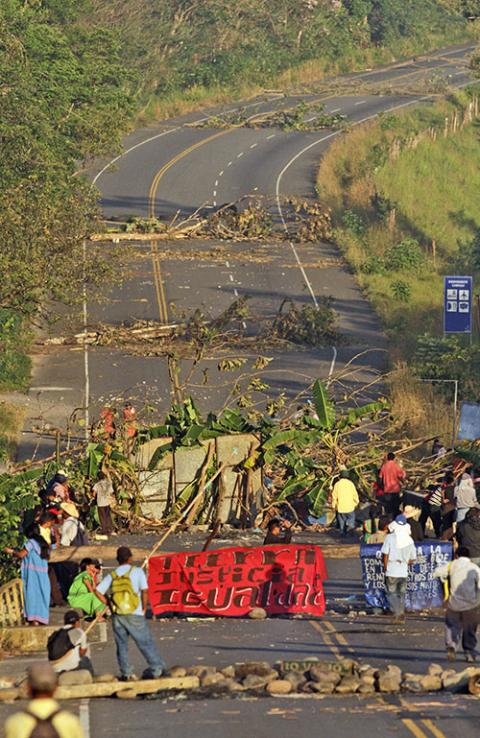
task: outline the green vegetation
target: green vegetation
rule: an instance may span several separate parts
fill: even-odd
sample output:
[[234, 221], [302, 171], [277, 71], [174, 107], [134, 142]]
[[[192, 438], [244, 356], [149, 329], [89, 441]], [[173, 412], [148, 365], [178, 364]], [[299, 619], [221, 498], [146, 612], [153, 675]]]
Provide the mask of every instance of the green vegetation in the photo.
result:
[[480, 363], [480, 350], [465, 347], [461, 339], [442, 339], [443, 274], [452, 273], [478, 275], [480, 266], [480, 211], [478, 202], [480, 153], [478, 146], [478, 100], [474, 91], [452, 94], [447, 100], [396, 115], [384, 115], [376, 122], [358, 128], [333, 145], [321, 164], [318, 176], [318, 191], [322, 203], [332, 207], [336, 240], [357, 274], [360, 284], [382, 318], [391, 342], [393, 360], [407, 360], [424, 376], [434, 378], [460, 378], [465, 395], [475, 396], [478, 392], [478, 370]]
[[145, 117], [158, 117], [197, 108], [202, 104], [221, 101], [233, 96], [241, 96], [269, 85], [317, 80], [327, 73], [346, 71], [406, 54], [423, 51], [466, 38], [466, 25], [456, 8], [448, 9], [438, 0], [290, 0], [243, 0], [239, 3], [226, 0], [144, 0], [92, 0], [95, 18], [105, 26], [118, 28], [124, 43], [124, 55], [129, 65], [140, 71], [141, 83], [139, 91], [146, 106]]

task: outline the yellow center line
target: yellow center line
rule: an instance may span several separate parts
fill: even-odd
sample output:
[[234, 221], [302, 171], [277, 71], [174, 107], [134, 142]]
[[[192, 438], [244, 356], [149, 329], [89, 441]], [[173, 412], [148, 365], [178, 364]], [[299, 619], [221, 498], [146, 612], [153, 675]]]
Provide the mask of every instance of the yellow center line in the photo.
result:
[[411, 719], [405, 718], [407, 719], [402, 719], [402, 722], [409, 731], [417, 738], [428, 738], [427, 734]]
[[322, 626], [324, 625], [319, 622], [311, 620], [313, 621], [309, 621], [313, 628], [318, 631], [321, 635], [325, 643], [332, 652], [337, 659], [341, 659], [342, 657], [340, 652], [338, 648]]
[[350, 646], [347, 640], [343, 634], [339, 633], [331, 622], [327, 621], [323, 621], [324, 626], [331, 632], [338, 642], [340, 644], [346, 648], [350, 653], [354, 653], [354, 649]]
[[435, 737], [436, 738], [446, 738], [444, 733], [434, 724], [432, 720], [428, 719], [423, 719], [422, 722], [431, 732]]

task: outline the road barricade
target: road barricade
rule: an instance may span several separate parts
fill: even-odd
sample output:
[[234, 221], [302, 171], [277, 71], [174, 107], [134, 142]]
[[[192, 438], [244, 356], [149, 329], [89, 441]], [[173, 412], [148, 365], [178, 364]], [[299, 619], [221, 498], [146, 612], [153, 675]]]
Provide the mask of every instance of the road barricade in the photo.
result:
[[[452, 544], [447, 542], [428, 542], [416, 543], [417, 559], [415, 564], [409, 568], [409, 574], [407, 582], [406, 605], [406, 610], [425, 610], [438, 608], [443, 605], [444, 595], [442, 582], [438, 579], [433, 577], [433, 573], [436, 568], [452, 560], [453, 552]], [[360, 548], [363, 581], [365, 589], [365, 597], [367, 605], [377, 608], [388, 609], [387, 599], [385, 593], [385, 580], [381, 549], [382, 545], [362, 544]]]
[[150, 559], [148, 577], [150, 600], [153, 613], [178, 612], [194, 615], [233, 616], [246, 616], [255, 608], [263, 608], [268, 615], [295, 614], [322, 615], [325, 610], [323, 583], [327, 576], [322, 550], [317, 546], [289, 544], [246, 548], [239, 547], [214, 550], [202, 553], [180, 553], [155, 556]]

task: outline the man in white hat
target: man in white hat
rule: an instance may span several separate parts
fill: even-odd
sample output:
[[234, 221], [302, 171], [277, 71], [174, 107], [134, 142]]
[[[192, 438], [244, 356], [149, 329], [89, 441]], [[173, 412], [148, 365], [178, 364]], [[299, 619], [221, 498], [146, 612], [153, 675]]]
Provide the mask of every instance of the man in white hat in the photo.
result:
[[405, 605], [407, 581], [409, 568], [417, 559], [415, 544], [410, 533], [410, 527], [404, 514], [399, 514], [389, 526], [389, 531], [381, 550], [385, 572], [385, 586], [387, 598], [395, 623], [403, 623], [405, 619]]
[[407, 519], [407, 521], [410, 526], [411, 532], [411, 536], [414, 542], [419, 543], [423, 542], [424, 536], [423, 529], [418, 519], [420, 515], [420, 509], [410, 505], [404, 507], [403, 513]]

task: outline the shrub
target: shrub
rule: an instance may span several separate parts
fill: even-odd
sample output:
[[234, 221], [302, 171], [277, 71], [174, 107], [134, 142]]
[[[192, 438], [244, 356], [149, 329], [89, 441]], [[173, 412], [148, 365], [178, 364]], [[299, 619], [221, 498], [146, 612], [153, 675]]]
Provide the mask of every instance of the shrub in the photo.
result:
[[410, 301], [411, 295], [411, 288], [404, 280], [398, 280], [393, 282], [391, 286], [392, 292], [396, 299], [400, 301], [406, 303]]
[[419, 244], [415, 239], [407, 237], [397, 244], [389, 248], [385, 254], [385, 265], [388, 270], [393, 271], [408, 271], [416, 269], [421, 266], [424, 260], [424, 256]]
[[364, 237], [366, 230], [366, 226], [361, 216], [351, 210], [346, 210], [343, 214], [342, 219], [342, 223], [345, 229], [358, 239], [362, 239]]

